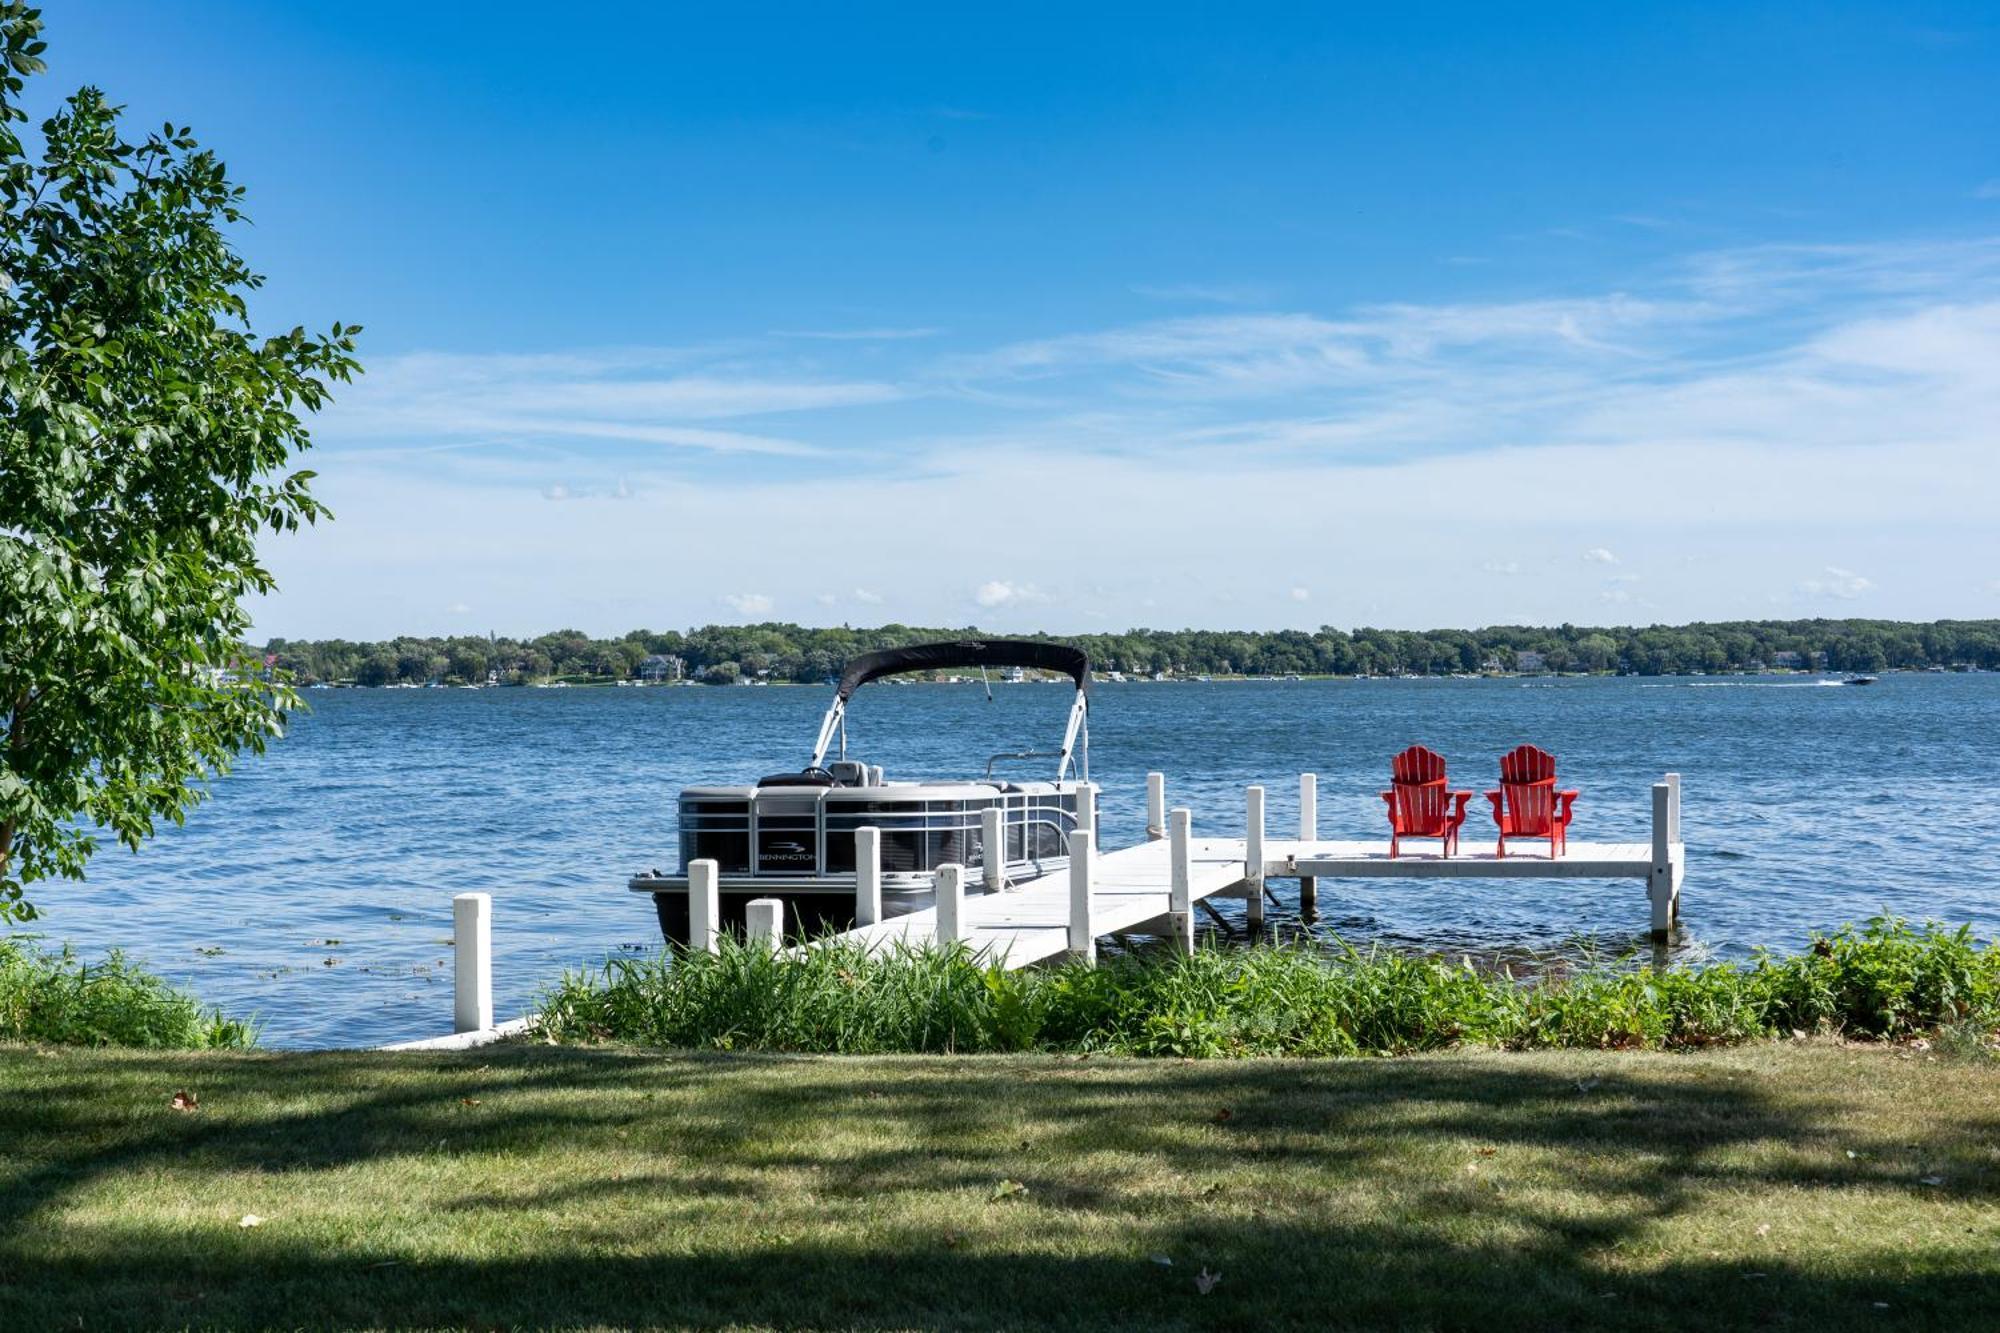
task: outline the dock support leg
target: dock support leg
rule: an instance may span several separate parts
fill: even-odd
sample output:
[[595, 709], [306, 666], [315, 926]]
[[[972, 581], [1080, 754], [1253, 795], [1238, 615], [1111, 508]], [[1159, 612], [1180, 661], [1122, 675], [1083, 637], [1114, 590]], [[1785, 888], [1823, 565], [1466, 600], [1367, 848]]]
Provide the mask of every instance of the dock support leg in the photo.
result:
[[1248, 924], [1254, 929], [1261, 929], [1265, 919], [1264, 880], [1264, 802], [1265, 792], [1262, 786], [1250, 786], [1247, 791], [1247, 827], [1245, 861], [1245, 879], [1247, 888], [1246, 913]]
[[935, 904], [936, 938], [939, 945], [946, 945], [962, 940], [963, 931], [964, 868], [958, 864], [948, 863], [939, 867], [936, 873]]
[[1096, 798], [1095, 789], [1086, 782], [1078, 785], [1076, 808], [1076, 830], [1094, 835], [1096, 831]]
[[1176, 808], [1168, 815], [1170, 875], [1170, 920], [1175, 943], [1183, 953], [1192, 953], [1194, 943], [1191, 894], [1191, 816], [1188, 808]]
[[461, 1033], [485, 1030], [494, 1026], [491, 978], [491, 898], [487, 893], [456, 894], [453, 901], [455, 955], [454, 984], [454, 1030]]
[[[1317, 841], [1316, 773], [1303, 773], [1300, 777], [1300, 795], [1299, 840], [1308, 847]], [[1316, 877], [1302, 876], [1299, 881], [1299, 908], [1301, 919], [1308, 922], [1318, 919]]]
[[981, 813], [983, 889], [989, 893], [1003, 892], [1007, 887], [1006, 872], [1007, 859], [1005, 837], [1004, 812], [998, 808], [988, 808]]
[[1070, 913], [1068, 935], [1068, 950], [1070, 955], [1088, 964], [1095, 963], [1095, 934], [1092, 913], [1092, 895], [1094, 884], [1093, 833], [1080, 830], [1072, 834], [1070, 842]]
[[783, 941], [785, 909], [783, 900], [766, 898], [752, 900], [746, 906], [746, 938], [750, 945], [772, 951], [780, 947]]
[[1680, 891], [1686, 868], [1684, 840], [1682, 834], [1681, 809], [1682, 786], [1680, 773], [1675, 772], [1665, 774], [1665, 780], [1670, 789], [1669, 806], [1669, 834], [1670, 854], [1674, 861], [1671, 915], [1674, 928], [1680, 927]]
[[1648, 879], [1651, 939], [1662, 944], [1671, 940], [1674, 917], [1674, 864], [1669, 836], [1671, 820], [1671, 787], [1665, 781], [1652, 785], [1651, 858]]
[[714, 859], [702, 859], [689, 863], [689, 948], [691, 952], [717, 953], [719, 948], [718, 937], [720, 913], [718, 877], [720, 868]]
[[882, 919], [881, 888], [880, 831], [873, 827], [861, 827], [855, 833], [856, 888], [854, 912], [855, 925], [859, 927], [877, 924]]
[[1159, 772], [1149, 772], [1146, 776], [1146, 836], [1148, 841], [1157, 841], [1167, 836], [1165, 814], [1164, 776]]

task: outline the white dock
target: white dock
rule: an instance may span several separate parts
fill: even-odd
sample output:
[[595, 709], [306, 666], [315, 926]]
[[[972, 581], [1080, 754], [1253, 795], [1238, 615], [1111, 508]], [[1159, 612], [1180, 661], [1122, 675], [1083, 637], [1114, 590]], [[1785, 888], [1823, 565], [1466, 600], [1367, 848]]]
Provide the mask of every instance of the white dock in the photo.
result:
[[[868, 829], [857, 838], [857, 919], [870, 922], [834, 938], [864, 944], [871, 952], [957, 941], [1012, 970], [1061, 955], [1093, 959], [1097, 938], [1129, 932], [1167, 936], [1184, 948], [1193, 947], [1193, 907], [1214, 896], [1242, 897], [1253, 929], [1264, 921], [1267, 880], [1297, 880], [1302, 917], [1314, 913], [1318, 878], [1492, 878], [1639, 879], [1645, 882], [1653, 940], [1667, 941], [1677, 924], [1687, 853], [1680, 833], [1680, 775], [1671, 773], [1651, 788], [1651, 841], [1626, 843], [1569, 842], [1561, 855], [1551, 855], [1547, 841], [1516, 837], [1503, 858], [1495, 843], [1462, 840], [1452, 857], [1419, 844], [1392, 858], [1388, 841], [1321, 840], [1316, 833], [1316, 777], [1300, 777], [1300, 837], [1283, 840], [1266, 839], [1263, 788], [1247, 788], [1245, 837], [1193, 839], [1187, 809], [1165, 810], [1163, 778], [1148, 774], [1146, 842], [1102, 855], [1094, 849], [1094, 814], [1086, 806], [1083, 825], [1072, 836], [1069, 868], [996, 891], [966, 894], [966, 868], [951, 864], [938, 870], [937, 907], [880, 920], [878, 846]], [[716, 863], [699, 861], [689, 868], [690, 915], [696, 949], [716, 947]], [[776, 947], [783, 932], [784, 905], [766, 898], [750, 903], [749, 934]]]

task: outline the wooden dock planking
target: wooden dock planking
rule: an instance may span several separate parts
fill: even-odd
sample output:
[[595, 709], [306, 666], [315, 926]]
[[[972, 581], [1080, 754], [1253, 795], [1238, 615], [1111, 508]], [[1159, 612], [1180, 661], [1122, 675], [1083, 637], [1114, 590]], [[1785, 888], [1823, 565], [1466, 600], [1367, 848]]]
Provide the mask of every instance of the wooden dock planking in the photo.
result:
[[[1071, 874], [1065, 869], [1024, 883], [1006, 891], [966, 896], [960, 910], [960, 938], [977, 954], [1002, 961], [1010, 969], [1024, 967], [1070, 951]], [[1091, 897], [1091, 927], [1098, 937], [1162, 923], [1171, 913], [1169, 844], [1161, 839], [1096, 856]], [[1189, 845], [1190, 901], [1238, 893], [1245, 878], [1243, 839], [1192, 839]], [[916, 948], [937, 939], [937, 910], [927, 908], [845, 933], [838, 939], [863, 943], [872, 951], [887, 950], [899, 942]]]

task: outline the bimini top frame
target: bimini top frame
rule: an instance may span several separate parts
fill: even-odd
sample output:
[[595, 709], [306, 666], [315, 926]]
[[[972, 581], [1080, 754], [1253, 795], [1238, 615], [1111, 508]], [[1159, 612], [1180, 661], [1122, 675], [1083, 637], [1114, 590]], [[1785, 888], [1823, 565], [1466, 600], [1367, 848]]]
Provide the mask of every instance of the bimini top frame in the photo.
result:
[[1087, 654], [1078, 649], [1048, 642], [983, 639], [914, 645], [871, 652], [849, 661], [838, 683], [835, 698], [822, 721], [810, 767], [820, 768], [837, 735], [845, 748], [844, 718], [847, 701], [860, 686], [883, 676], [960, 667], [1020, 667], [1060, 672], [1071, 677], [1077, 686], [1058, 759], [1057, 782], [1066, 779], [1074, 758], [1080, 759], [1079, 777], [1088, 781], [1088, 698], [1090, 678]]

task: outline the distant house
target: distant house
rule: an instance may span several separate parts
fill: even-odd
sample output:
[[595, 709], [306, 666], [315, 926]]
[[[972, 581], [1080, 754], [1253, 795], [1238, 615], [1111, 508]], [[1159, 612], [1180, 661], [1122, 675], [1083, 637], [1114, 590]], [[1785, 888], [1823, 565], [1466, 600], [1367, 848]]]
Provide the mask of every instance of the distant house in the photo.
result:
[[654, 654], [646, 656], [639, 664], [639, 676], [648, 682], [679, 681], [685, 677], [685, 661], [677, 656]]
[[1786, 650], [1774, 652], [1771, 659], [1773, 667], [1785, 669], [1799, 669], [1802, 665], [1802, 655], [1798, 652]]
[[1523, 650], [1516, 653], [1516, 670], [1524, 674], [1537, 674], [1546, 670], [1544, 658], [1539, 652], [1531, 650]]

